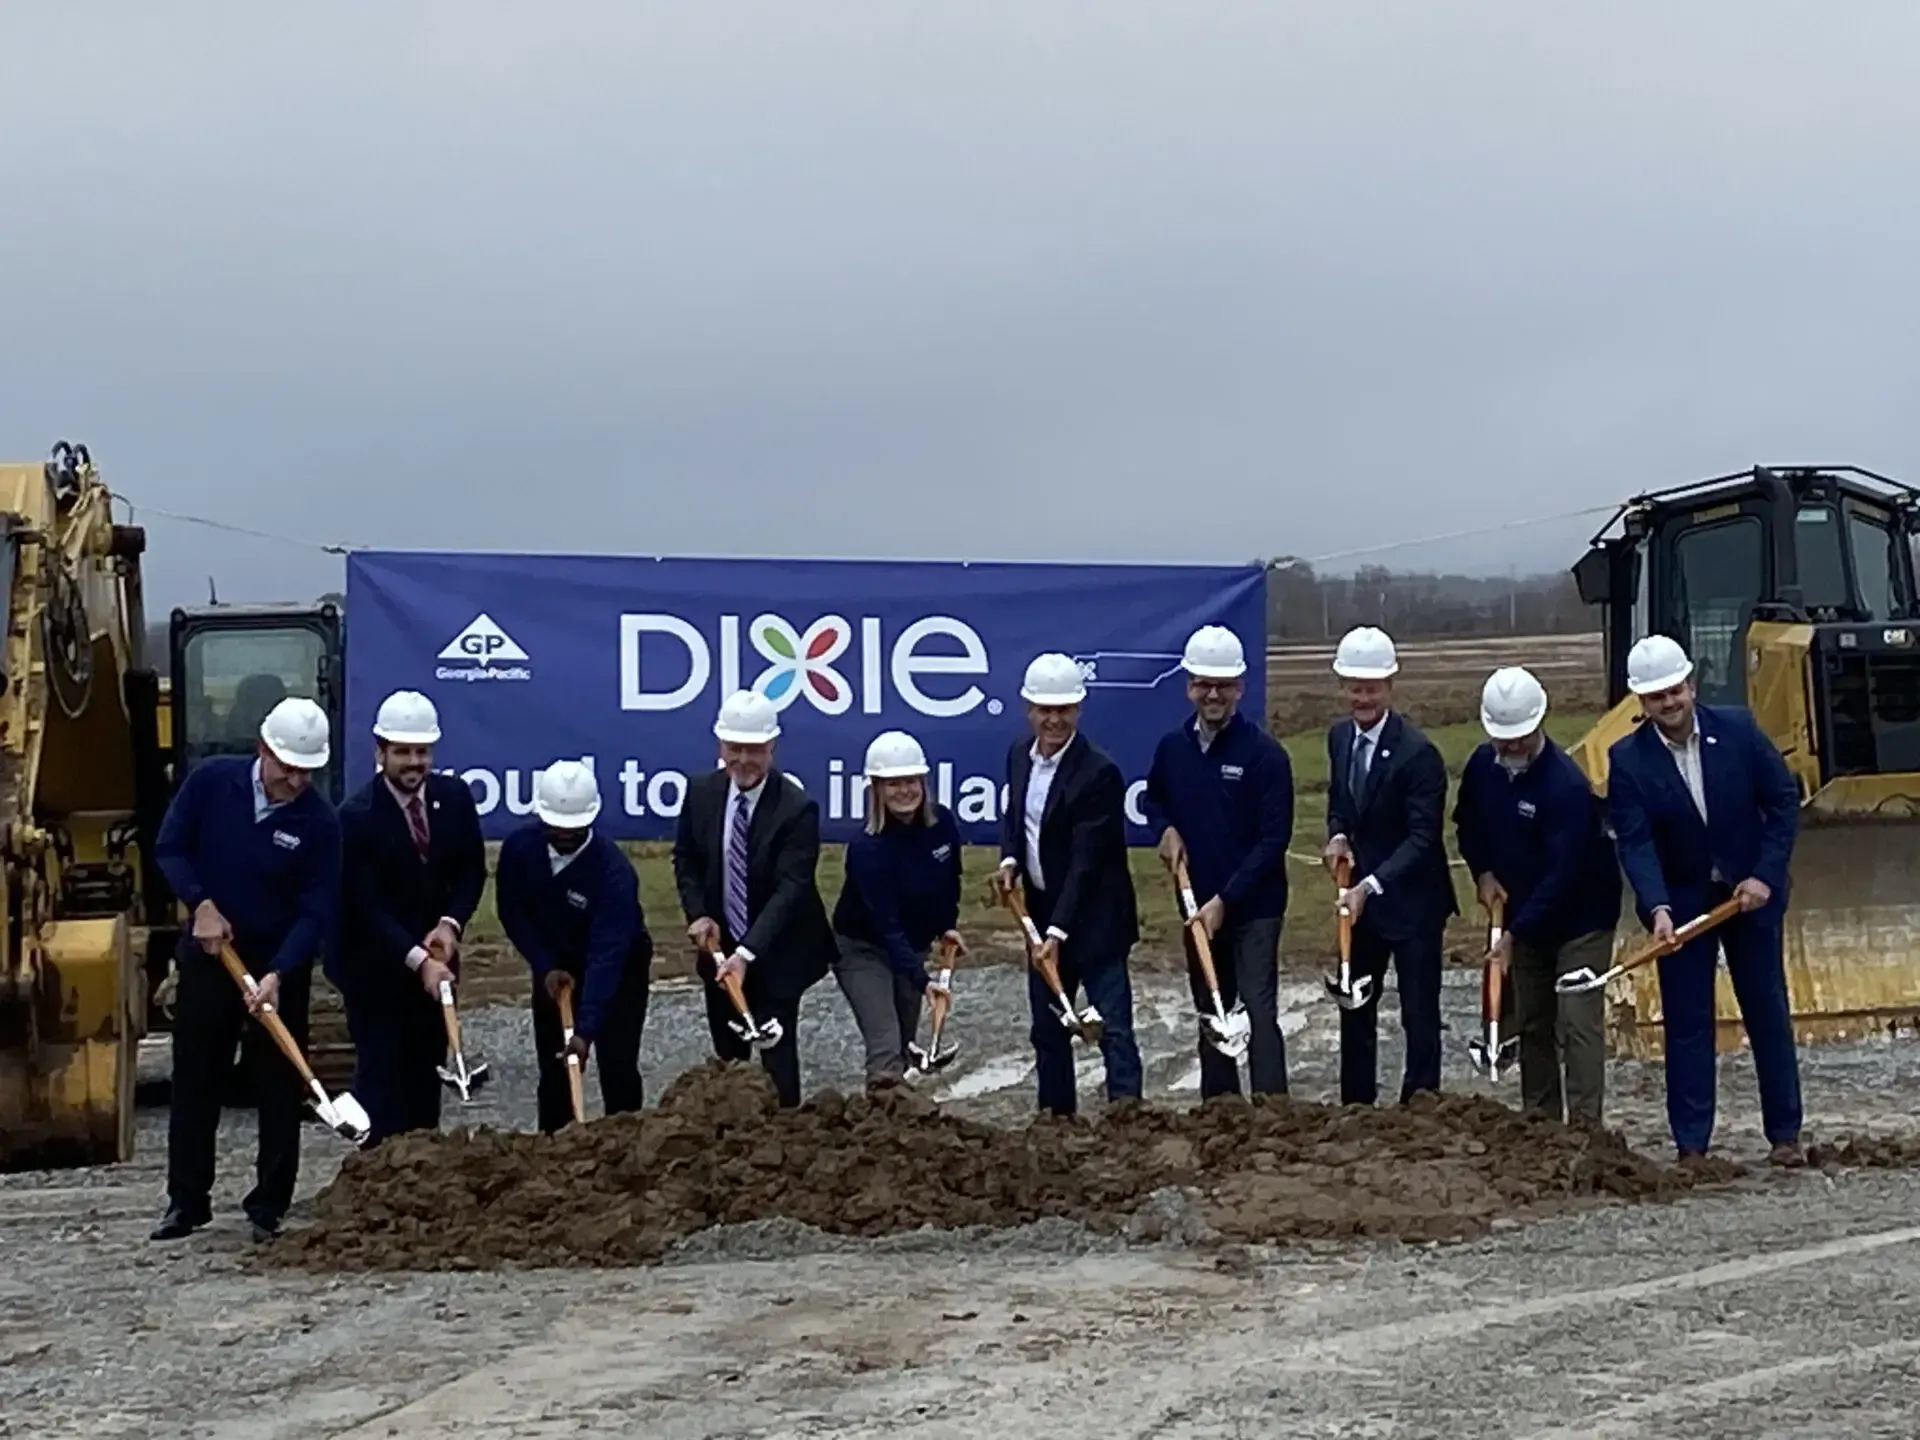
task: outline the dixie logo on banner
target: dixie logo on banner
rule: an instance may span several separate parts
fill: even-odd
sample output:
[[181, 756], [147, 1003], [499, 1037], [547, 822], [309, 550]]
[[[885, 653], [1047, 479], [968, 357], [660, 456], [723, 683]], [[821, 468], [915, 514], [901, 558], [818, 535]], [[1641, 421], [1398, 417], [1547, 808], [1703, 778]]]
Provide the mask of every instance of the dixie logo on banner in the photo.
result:
[[823, 839], [846, 840], [865, 822], [864, 750], [881, 730], [909, 730], [928, 752], [936, 796], [953, 811], [969, 843], [993, 843], [1002, 811], [1008, 747], [1029, 733], [1019, 689], [1026, 666], [1040, 652], [1063, 651], [1078, 661], [1089, 691], [1080, 725], [1124, 770], [1131, 842], [1150, 844], [1138, 802], [1155, 744], [1191, 713], [1179, 660], [1187, 636], [1202, 624], [1225, 624], [1240, 637], [1250, 658], [1244, 712], [1264, 716], [1265, 575], [1262, 567], [1071, 565], [1011, 563], [742, 560], [365, 551], [347, 559], [347, 750], [350, 790], [373, 771], [371, 724], [379, 702], [395, 689], [420, 689], [438, 706], [443, 733], [435, 763], [470, 783], [490, 837], [499, 838], [530, 814], [534, 777], [555, 758], [585, 759], [601, 784], [603, 832], [622, 839], [671, 839], [689, 775], [719, 764], [711, 727], [723, 696], [741, 687], [761, 691], [781, 714], [775, 762], [820, 802]]

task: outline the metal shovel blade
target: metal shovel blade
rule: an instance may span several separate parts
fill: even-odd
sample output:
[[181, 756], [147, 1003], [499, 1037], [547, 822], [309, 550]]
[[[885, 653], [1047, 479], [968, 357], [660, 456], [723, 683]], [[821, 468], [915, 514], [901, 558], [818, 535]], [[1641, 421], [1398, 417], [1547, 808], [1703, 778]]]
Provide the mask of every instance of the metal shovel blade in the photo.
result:
[[1513, 1068], [1518, 1053], [1518, 1037], [1510, 1037], [1500, 1042], [1496, 1049], [1490, 1049], [1484, 1037], [1477, 1037], [1469, 1040], [1468, 1049], [1471, 1062], [1477, 1071], [1496, 1081]]
[[1212, 1013], [1202, 1012], [1200, 1016], [1204, 1035], [1213, 1048], [1230, 1058], [1239, 1059], [1247, 1053], [1250, 1040], [1250, 1021], [1242, 1002], [1237, 1004], [1223, 1015], [1217, 1010]]
[[1361, 1008], [1367, 1003], [1371, 993], [1373, 978], [1369, 975], [1347, 976], [1345, 986], [1338, 971], [1327, 973], [1324, 977], [1325, 989], [1342, 1008], [1351, 1010]]
[[784, 1032], [779, 1020], [772, 1018], [757, 1024], [746, 1016], [729, 1022], [730, 1029], [757, 1049], [767, 1049], [779, 1044]]
[[371, 1119], [360, 1102], [351, 1093], [345, 1092], [328, 1098], [315, 1082], [316, 1095], [312, 1103], [321, 1120], [337, 1133], [358, 1145], [363, 1145], [371, 1135]]
[[1084, 1041], [1090, 1045], [1097, 1045], [1104, 1035], [1104, 1022], [1096, 1007], [1089, 1004], [1080, 1013], [1077, 1019], [1079, 1032]]
[[1562, 994], [1584, 993], [1603, 987], [1615, 972], [1611, 970], [1603, 974], [1597, 974], [1589, 966], [1558, 976], [1555, 983], [1556, 992]]
[[471, 1067], [467, 1066], [463, 1055], [456, 1052], [453, 1067], [442, 1065], [437, 1068], [438, 1077], [448, 1086], [459, 1093], [463, 1102], [471, 1101], [473, 1091], [484, 1085], [489, 1077], [489, 1065], [484, 1061]]
[[905, 1073], [909, 1081], [920, 1079], [936, 1071], [947, 1068], [957, 1056], [960, 1044], [953, 1042], [940, 1044], [937, 1050], [931, 1052], [925, 1047], [911, 1041], [907, 1047], [909, 1063]]

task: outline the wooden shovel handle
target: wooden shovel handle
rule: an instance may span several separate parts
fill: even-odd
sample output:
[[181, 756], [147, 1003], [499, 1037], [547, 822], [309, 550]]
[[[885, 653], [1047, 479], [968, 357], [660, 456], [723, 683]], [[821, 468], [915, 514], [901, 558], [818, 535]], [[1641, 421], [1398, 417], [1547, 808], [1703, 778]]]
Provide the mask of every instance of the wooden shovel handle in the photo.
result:
[[556, 984], [554, 997], [564, 1030], [570, 1031], [574, 1030], [574, 1014], [572, 1000], [573, 981], [571, 976], [562, 971]]
[[[1351, 962], [1352, 917], [1345, 907], [1336, 906], [1338, 958], [1344, 962]], [[1334, 880], [1337, 896], [1350, 887], [1351, 875], [1351, 860], [1343, 856], [1336, 860], [1334, 870]]]
[[459, 1024], [455, 1007], [451, 999], [451, 992], [443, 981], [441, 1006], [444, 1024], [449, 1047], [456, 1055], [462, 1051]]
[[1497, 898], [1488, 907], [1490, 928], [1504, 932], [1505, 928], [1505, 901]]
[[[317, 1083], [313, 1072], [279, 1016], [272, 1008], [266, 1008], [253, 1012], [254, 1018], [264, 1026], [310, 1089]], [[255, 982], [229, 942], [222, 942], [220, 958], [244, 996], [249, 996]]]
[[[577, 1058], [569, 1057], [566, 1063], [572, 1113], [575, 1120], [584, 1124], [585, 1118], [582, 1067]], [[564, 1032], [574, 1031], [574, 1015], [572, 1001], [573, 979], [563, 971], [556, 985], [555, 999]]]
[[730, 973], [721, 976], [720, 983], [737, 1010], [743, 1018], [748, 1014], [748, 1008], [743, 988], [737, 975]]
[[1036, 945], [1030, 927], [1032, 923], [1020, 890], [1016, 887], [1003, 892], [1002, 901], [1019, 923], [1030, 965], [1040, 974], [1051, 992], [1057, 995], [1064, 995], [1056, 963], [1045, 954], [1044, 947]]
[[1173, 863], [1172, 869], [1180, 906], [1185, 924], [1192, 937], [1196, 960], [1209, 992], [1217, 992], [1219, 987], [1205, 923], [1201, 918], [1184, 857], [1178, 857]]
[[1665, 955], [1672, 953], [1740, 913], [1738, 897], [1730, 897], [1711, 910], [1677, 927], [1671, 941], [1651, 940], [1637, 953], [1619, 967], [1621, 974], [1637, 969]]

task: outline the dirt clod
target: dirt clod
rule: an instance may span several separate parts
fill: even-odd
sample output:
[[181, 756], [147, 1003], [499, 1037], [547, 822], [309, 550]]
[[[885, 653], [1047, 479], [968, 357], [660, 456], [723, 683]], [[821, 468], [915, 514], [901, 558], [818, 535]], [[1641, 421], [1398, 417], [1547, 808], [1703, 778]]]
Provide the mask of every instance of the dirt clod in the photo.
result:
[[317, 1200], [317, 1222], [264, 1250], [257, 1263], [325, 1271], [622, 1265], [657, 1261], [679, 1240], [709, 1228], [781, 1220], [841, 1236], [876, 1237], [924, 1228], [1007, 1227], [1055, 1218], [1137, 1238], [1217, 1245], [1373, 1236], [1435, 1242], [1480, 1237], [1502, 1219], [1535, 1215], [1585, 1198], [1664, 1199], [1745, 1173], [1728, 1163], [1689, 1173], [1633, 1152], [1618, 1135], [1574, 1129], [1473, 1096], [1420, 1097], [1403, 1109], [1344, 1108], [1283, 1098], [1217, 1099], [1186, 1111], [1129, 1105], [1070, 1122], [1044, 1116], [1011, 1131], [955, 1117], [909, 1089], [871, 1097], [824, 1092], [796, 1110], [782, 1111], [758, 1066], [711, 1064], [679, 1075], [652, 1111], [600, 1119], [553, 1136], [485, 1129], [403, 1136], [348, 1159]]

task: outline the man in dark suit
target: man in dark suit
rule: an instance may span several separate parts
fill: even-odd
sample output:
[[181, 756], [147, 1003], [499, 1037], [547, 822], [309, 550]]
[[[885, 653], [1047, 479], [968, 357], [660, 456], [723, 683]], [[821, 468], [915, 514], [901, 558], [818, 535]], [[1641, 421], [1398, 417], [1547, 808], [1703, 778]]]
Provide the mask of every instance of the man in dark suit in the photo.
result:
[[689, 780], [672, 852], [675, 879], [704, 984], [708, 1026], [717, 1056], [730, 1060], [747, 1060], [752, 1047], [729, 1027], [739, 1015], [720, 982], [722, 975], [738, 976], [755, 1022], [778, 1021], [783, 1035], [760, 1055], [784, 1106], [798, 1106], [801, 1089], [796, 1020], [802, 994], [827, 974], [837, 950], [815, 878], [819, 849], [818, 804], [772, 762], [779, 727], [773, 704], [755, 691], [739, 691], [724, 701], [714, 728], [723, 768]]
[[1339, 897], [1353, 915], [1352, 972], [1373, 981], [1365, 1005], [1341, 1011], [1341, 1103], [1372, 1105], [1377, 1097], [1377, 1030], [1379, 997], [1389, 958], [1395, 969], [1406, 1049], [1401, 1099], [1404, 1105], [1416, 1091], [1439, 1091], [1442, 1058], [1440, 1004], [1443, 938], [1446, 920], [1458, 912], [1443, 839], [1447, 778], [1443, 759], [1431, 741], [1391, 707], [1392, 679], [1399, 669], [1392, 640], [1378, 628], [1360, 627], [1343, 636], [1333, 662], [1350, 715], [1329, 728], [1328, 842], [1323, 858], [1331, 871], [1343, 857], [1351, 863], [1350, 886]]
[[1802, 1165], [1800, 1080], [1782, 957], [1783, 918], [1788, 898], [1788, 865], [1798, 825], [1799, 789], [1778, 750], [1744, 709], [1696, 704], [1690, 661], [1679, 644], [1657, 634], [1639, 641], [1628, 655], [1628, 687], [1640, 697], [1645, 722], [1609, 748], [1608, 811], [1622, 868], [1635, 895], [1637, 915], [1658, 939], [1670, 938], [1678, 926], [1737, 896], [1742, 913], [1657, 963], [1665, 1029], [1667, 1105], [1671, 1131], [1683, 1162], [1704, 1157], [1711, 1142], [1716, 1098], [1714, 987], [1717, 950], [1724, 948], [1729, 975], [1752, 1051], [1772, 1164]]
[[[1078, 667], [1070, 657], [1058, 653], [1038, 656], [1027, 669], [1021, 692], [1033, 737], [1014, 742], [1007, 757], [1007, 801], [1001, 824], [1001, 861], [992, 883], [1003, 893], [1024, 881], [1027, 907], [1070, 998], [1080, 986], [1105, 1023], [1100, 1042], [1110, 1102], [1142, 1097], [1142, 1066], [1134, 1035], [1128, 954], [1140, 936], [1124, 826], [1124, 781], [1113, 760], [1077, 730], [1086, 690]], [[1070, 1035], [1059, 1020], [1053, 995], [1030, 965], [1028, 979], [1039, 1108], [1058, 1115], [1072, 1115], [1078, 1109]]]
[[409, 1130], [438, 1128], [442, 1101], [438, 1068], [447, 1057], [441, 986], [457, 980], [459, 942], [485, 887], [486, 855], [477, 807], [464, 781], [432, 771], [433, 754], [441, 735], [436, 710], [426, 695], [400, 690], [381, 703], [373, 726], [379, 772], [342, 804], [343, 898], [339, 944], [328, 973], [344, 998], [357, 1059], [353, 1088], [374, 1125], [369, 1145]]

